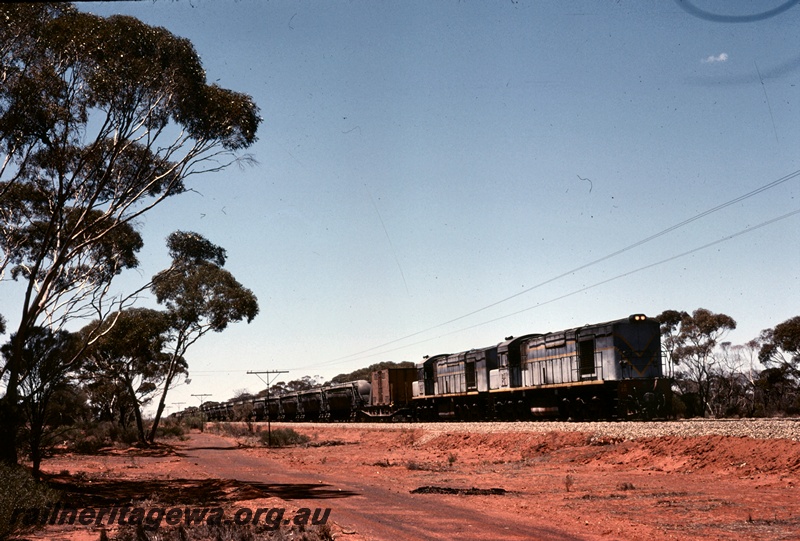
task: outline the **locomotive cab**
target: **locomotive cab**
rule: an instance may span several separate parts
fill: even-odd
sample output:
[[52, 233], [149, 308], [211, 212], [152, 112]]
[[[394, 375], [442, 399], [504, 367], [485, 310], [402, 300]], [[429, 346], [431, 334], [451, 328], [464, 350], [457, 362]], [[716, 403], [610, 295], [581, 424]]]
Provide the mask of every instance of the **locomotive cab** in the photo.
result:
[[417, 364], [417, 380], [412, 385], [412, 396], [415, 398], [419, 397], [432, 396], [437, 395], [436, 366], [437, 362], [448, 357], [448, 354], [441, 354], [430, 357], [425, 357], [423, 362]]

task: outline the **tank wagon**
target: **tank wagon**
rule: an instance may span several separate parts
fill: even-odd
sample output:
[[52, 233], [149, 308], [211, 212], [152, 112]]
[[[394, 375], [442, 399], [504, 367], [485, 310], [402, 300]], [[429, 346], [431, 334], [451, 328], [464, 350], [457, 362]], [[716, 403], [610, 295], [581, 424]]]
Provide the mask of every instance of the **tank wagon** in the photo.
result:
[[324, 420], [339, 421], [351, 420], [354, 421], [359, 419], [359, 414], [366, 406], [369, 402], [371, 388], [370, 383], [365, 380], [358, 380], [358, 381], [336, 384], [324, 388], [325, 412]]
[[[373, 372], [370, 379], [337, 384], [275, 397], [255, 399], [252, 416], [255, 420], [298, 421], [497, 420], [528, 420], [542, 418], [581, 420], [614, 420], [665, 418], [670, 415], [672, 381], [662, 373], [660, 326], [657, 320], [636, 313], [627, 318], [554, 332], [508, 337], [498, 344], [451, 354], [441, 354], [424, 358], [415, 368], [389, 368]], [[202, 406], [209, 420], [231, 420], [234, 409], [230, 403], [209, 403]]]

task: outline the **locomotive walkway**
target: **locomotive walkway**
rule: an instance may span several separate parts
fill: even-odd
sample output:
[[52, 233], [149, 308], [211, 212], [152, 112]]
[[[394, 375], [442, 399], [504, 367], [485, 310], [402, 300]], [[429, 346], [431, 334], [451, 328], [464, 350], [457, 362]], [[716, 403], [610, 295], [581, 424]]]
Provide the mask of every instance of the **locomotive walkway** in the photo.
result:
[[365, 539], [395, 541], [406, 541], [439, 539], [480, 540], [496, 539], [509, 540], [580, 541], [580, 538], [562, 532], [550, 526], [530, 524], [523, 515], [513, 520], [495, 518], [478, 508], [467, 498], [463, 498], [464, 505], [454, 505], [380, 485], [374, 480], [363, 478], [356, 479], [325, 469], [312, 473], [293, 470], [280, 461], [267, 458], [251, 456], [225, 438], [207, 433], [192, 433], [188, 439], [176, 446], [185, 461], [209, 477], [234, 480], [252, 487], [267, 497], [279, 497], [287, 501], [287, 507], [331, 508], [329, 522], [335, 522]]

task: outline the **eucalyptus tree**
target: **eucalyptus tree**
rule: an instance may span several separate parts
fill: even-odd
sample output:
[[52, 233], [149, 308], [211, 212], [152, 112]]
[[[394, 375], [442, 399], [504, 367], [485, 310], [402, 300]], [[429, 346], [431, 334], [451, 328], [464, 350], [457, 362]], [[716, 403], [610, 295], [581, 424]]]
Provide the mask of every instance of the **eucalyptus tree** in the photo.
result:
[[669, 376], [674, 375], [675, 359], [675, 351], [679, 344], [679, 330], [682, 320], [689, 315], [685, 311], [666, 310], [660, 314], [656, 318], [660, 325], [662, 351], [667, 367]]
[[[22, 423], [21, 431], [27, 444], [34, 477], [38, 478], [43, 452], [52, 440], [52, 430], [62, 423], [53, 416], [53, 401], [57, 393], [69, 391], [70, 376], [79, 368], [76, 352], [80, 349], [79, 342], [73, 334], [63, 330], [55, 332], [45, 327], [37, 327], [31, 330], [24, 345], [21, 366], [24, 376], [19, 387], [21, 407], [19, 410]], [[10, 356], [12, 340], [1, 348], [4, 357]], [[72, 359], [72, 362], [64, 362], [64, 359]]]
[[165, 305], [172, 331], [170, 349], [170, 359], [161, 391], [161, 395], [148, 439], [152, 443], [166, 403], [166, 398], [174, 379], [181, 371], [181, 362], [190, 346], [209, 332], [222, 332], [230, 323], [245, 320], [249, 323], [259, 312], [257, 300], [253, 292], [243, 286], [223, 267], [226, 261], [226, 251], [197, 233], [177, 231], [168, 236], [167, 244], [172, 261], [171, 266], [153, 277], [151, 289], [158, 303]]
[[137, 228], [142, 215], [163, 201], [188, 189], [187, 180], [198, 174], [225, 169], [230, 163], [252, 159], [241, 152], [254, 143], [260, 118], [251, 97], [208, 83], [200, 59], [189, 41], [126, 16], [100, 17], [78, 11], [72, 4], [0, 4], [0, 244], [0, 277], [20, 281], [18, 314], [5, 314], [15, 331], [6, 363], [6, 392], [0, 401], [0, 460], [16, 462], [19, 392], [23, 347], [32, 329], [45, 323], [57, 330], [74, 318], [100, 319], [121, 308], [121, 299], [109, 296], [109, 284], [123, 269], [137, 266], [136, 254], [143, 244]]
[[[98, 338], [85, 348], [83, 377], [89, 388], [114, 390], [126, 398], [119, 402], [130, 408], [134, 415], [139, 443], [146, 443], [146, 437], [141, 407], [149, 402], [166, 376], [171, 357], [166, 350], [170, 337], [170, 322], [166, 314], [157, 310], [142, 308], [131, 308], [117, 314], [103, 322], [92, 322], [83, 329], [83, 335], [99, 333]], [[186, 373], [186, 363], [180, 357], [175, 367], [175, 373]], [[126, 423], [125, 411], [120, 411], [118, 422], [124, 427]]]
[[800, 316], [795, 316], [777, 325], [773, 328], [763, 330], [759, 338], [761, 346], [759, 353], [759, 359], [765, 366], [783, 366], [790, 370], [796, 377], [800, 372]]
[[[709, 401], [713, 379], [720, 368], [721, 353], [717, 348], [721, 343], [722, 338], [730, 331], [736, 328], [736, 323], [734, 319], [724, 313], [715, 313], [703, 308], [699, 308], [690, 314], [682, 312], [680, 318], [677, 335], [673, 336], [675, 341], [671, 344], [673, 361], [679, 368], [681, 375], [692, 384], [702, 406], [704, 410], [709, 409]], [[672, 334], [676, 328], [672, 327]]]
[[758, 357], [760, 362], [767, 367], [760, 375], [756, 383], [763, 412], [768, 415], [777, 413], [795, 415], [800, 409], [800, 316], [795, 316], [777, 325], [773, 328], [763, 330], [756, 341], [759, 345]]
[[97, 378], [85, 372], [80, 379], [80, 387], [86, 394], [89, 402], [92, 422], [110, 422], [118, 425], [121, 429], [126, 430], [130, 427], [135, 425], [134, 405], [128, 393], [123, 390], [121, 382]]

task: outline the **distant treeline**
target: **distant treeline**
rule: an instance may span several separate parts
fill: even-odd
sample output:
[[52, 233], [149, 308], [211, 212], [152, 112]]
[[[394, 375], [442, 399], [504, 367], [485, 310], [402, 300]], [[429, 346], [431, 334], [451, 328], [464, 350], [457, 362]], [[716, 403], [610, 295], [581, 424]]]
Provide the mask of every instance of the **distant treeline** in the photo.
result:
[[396, 367], [403, 368], [412, 368], [416, 365], [412, 362], [406, 361], [398, 363], [388, 361], [384, 361], [356, 370], [352, 372], [338, 375], [331, 379], [331, 383], [342, 383], [350, 381], [363, 380], [370, 380], [370, 376], [372, 372], [383, 369]]

